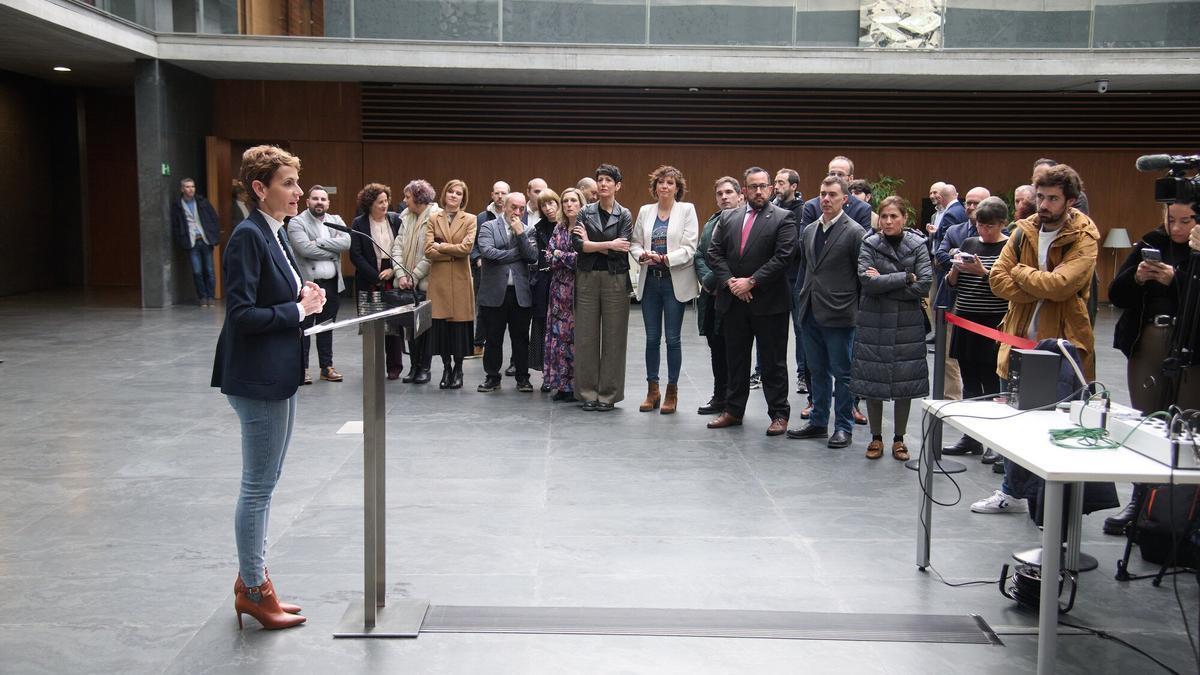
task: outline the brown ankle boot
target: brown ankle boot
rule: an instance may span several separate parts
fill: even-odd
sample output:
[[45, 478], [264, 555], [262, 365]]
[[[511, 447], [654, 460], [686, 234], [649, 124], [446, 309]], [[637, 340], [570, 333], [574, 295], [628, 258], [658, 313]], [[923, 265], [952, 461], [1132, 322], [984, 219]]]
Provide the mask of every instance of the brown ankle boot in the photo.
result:
[[648, 382], [648, 390], [646, 398], [639, 407], [639, 412], [649, 412], [659, 407], [660, 403], [660, 397], [659, 386], [657, 382]]
[[675, 413], [677, 405], [677, 385], [673, 384], [667, 384], [665, 397], [660, 410], [660, 414], [671, 414]]
[[[300, 614], [302, 610], [300, 606], [293, 604], [279, 601], [280, 608], [285, 612], [291, 614]], [[239, 573], [235, 582], [234, 590], [235, 594], [246, 591], [246, 587]], [[266, 576], [269, 580], [269, 575]]]
[[294, 627], [307, 621], [305, 617], [284, 612], [280, 607], [271, 582], [268, 578], [261, 586], [245, 589], [235, 595], [235, 610], [238, 620], [240, 630], [243, 626], [242, 615], [248, 614], [257, 620], [266, 630], [273, 630]]

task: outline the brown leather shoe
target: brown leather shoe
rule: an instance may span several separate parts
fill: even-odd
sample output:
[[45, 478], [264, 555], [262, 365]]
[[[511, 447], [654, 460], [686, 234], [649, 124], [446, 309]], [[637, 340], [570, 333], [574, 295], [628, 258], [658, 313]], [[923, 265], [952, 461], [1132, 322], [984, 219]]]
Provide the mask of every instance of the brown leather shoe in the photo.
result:
[[678, 397], [678, 392], [677, 385], [673, 384], [668, 384], [666, 388], [665, 394], [660, 411], [661, 415], [672, 414], [676, 412]]
[[639, 412], [649, 412], [659, 407], [661, 398], [659, 390], [659, 386], [657, 382], [648, 382], [648, 391], [645, 400], [639, 405]]
[[810, 418], [813, 406], [813, 405], [810, 401], [802, 410], [800, 414], [801, 419], [805, 419], [806, 420]]
[[892, 452], [893, 458], [899, 461], [908, 461], [910, 457], [909, 453], [904, 441], [895, 441], [892, 446]]
[[323, 380], [333, 382], [339, 382], [343, 381], [343, 376], [331, 366], [321, 370], [320, 379]]
[[742, 425], [742, 419], [733, 416], [727, 412], [722, 412], [718, 417], [708, 423], [707, 426], [710, 429], [719, 429]]
[[766, 431], [766, 436], [777, 436], [782, 435], [787, 431], [788, 419], [786, 418], [775, 418], [771, 423]]
[[280, 606], [271, 582], [268, 578], [261, 586], [245, 589], [235, 595], [235, 610], [238, 620], [240, 630], [243, 626], [242, 615], [248, 614], [257, 620], [266, 629], [271, 630], [289, 628], [302, 624], [306, 621], [305, 617], [284, 612]]
[[[278, 602], [280, 609], [289, 614], [300, 614], [302, 610], [300, 606], [293, 604], [280, 601]], [[235, 594], [243, 593], [246, 591], [246, 587], [239, 573], [235, 581], [234, 590]]]
[[853, 410], [853, 419], [856, 425], [866, 425], [868, 421], [864, 414], [855, 407]]
[[869, 444], [866, 451], [865, 457], [872, 460], [881, 458], [883, 453], [883, 441], [874, 439]]

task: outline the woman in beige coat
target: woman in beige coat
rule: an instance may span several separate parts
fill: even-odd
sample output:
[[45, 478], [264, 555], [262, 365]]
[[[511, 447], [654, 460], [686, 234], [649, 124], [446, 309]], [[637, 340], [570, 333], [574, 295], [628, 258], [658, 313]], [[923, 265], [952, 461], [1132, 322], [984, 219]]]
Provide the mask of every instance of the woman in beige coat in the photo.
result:
[[473, 348], [473, 325], [475, 304], [470, 259], [476, 233], [476, 217], [467, 211], [468, 187], [462, 180], [454, 179], [446, 183], [439, 199], [444, 209], [431, 215], [425, 235], [425, 256], [430, 261], [427, 294], [431, 304], [433, 319], [429, 352], [442, 356], [443, 374], [439, 387], [443, 389], [459, 389], [463, 385], [463, 359]]
[[[440, 210], [434, 200], [436, 195], [431, 185], [425, 180], [418, 179], [410, 182], [404, 187], [405, 210], [401, 216], [401, 224], [394, 240], [391, 252], [393, 258], [400, 260], [404, 269], [395, 272], [394, 285], [401, 290], [413, 290], [417, 301], [424, 300], [427, 289], [430, 263], [425, 254], [428, 223], [431, 216]], [[424, 384], [430, 382], [430, 367], [432, 355], [429, 349], [429, 333], [407, 339], [410, 357], [410, 372], [401, 379], [405, 383]]]

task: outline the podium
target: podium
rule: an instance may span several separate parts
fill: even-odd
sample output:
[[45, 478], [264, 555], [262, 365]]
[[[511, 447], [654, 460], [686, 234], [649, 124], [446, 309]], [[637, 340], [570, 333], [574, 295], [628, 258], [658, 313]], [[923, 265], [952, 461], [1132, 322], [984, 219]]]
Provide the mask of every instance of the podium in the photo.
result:
[[354, 326], [361, 326], [363, 374], [363, 423], [364, 571], [362, 600], [351, 602], [333, 634], [335, 638], [358, 637], [417, 637], [429, 605], [427, 600], [408, 599], [390, 604], [386, 603], [386, 434], [384, 321], [397, 318], [409, 335], [421, 335], [432, 325], [432, 313], [429, 300], [412, 305], [406, 305], [337, 322], [318, 325], [303, 331], [308, 336]]

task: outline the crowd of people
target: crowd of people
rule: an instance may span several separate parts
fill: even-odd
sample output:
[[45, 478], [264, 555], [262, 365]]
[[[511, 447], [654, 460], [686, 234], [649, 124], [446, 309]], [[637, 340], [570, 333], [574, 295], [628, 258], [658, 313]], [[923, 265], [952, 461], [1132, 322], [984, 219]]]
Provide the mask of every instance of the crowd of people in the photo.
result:
[[[432, 356], [442, 357], [441, 389], [462, 388], [464, 360], [482, 355], [484, 378], [476, 390], [494, 394], [511, 375], [519, 392], [534, 392], [530, 370], [542, 371], [541, 390], [590, 412], [611, 412], [624, 398], [632, 264], [638, 266], [636, 293], [645, 330], [646, 395], [638, 410], [670, 415], [678, 410], [685, 309], [695, 303], [698, 332], [706, 338], [715, 388], [698, 410], [715, 430], [742, 425], [755, 380], [766, 398], [769, 436], [823, 440], [831, 449], [848, 447], [856, 424], [869, 425], [868, 460], [884, 456], [884, 402], [893, 402], [891, 456], [898, 461], [910, 458], [905, 438], [912, 399], [931, 393], [928, 354], [931, 306], [945, 306], [963, 319], [1033, 340], [1065, 337], [1077, 351], [1085, 377], [1094, 380], [1095, 352], [1090, 311], [1099, 238], [1077, 172], [1050, 159], [1037, 160], [1030, 184], [1015, 190], [1015, 212], [983, 186], [970, 189], [962, 202], [954, 185], [940, 182], [929, 188], [936, 214], [926, 224], [917, 223], [908, 202], [895, 195], [874, 199], [870, 183], [855, 179], [852, 160], [835, 156], [813, 199], [803, 200], [796, 170], [753, 167], [712, 184], [715, 211], [701, 224], [682, 171], [664, 164], [647, 176], [648, 202], [634, 213], [617, 201], [625, 178], [617, 165], [600, 164], [590, 176], [558, 192], [536, 177], [522, 193], [497, 180], [484, 210], [471, 214], [468, 185], [454, 178], [437, 193], [426, 180], [414, 179], [402, 188], [403, 209], [393, 209], [393, 188], [372, 182], [359, 191], [351, 238], [320, 185], [308, 189], [306, 209], [300, 213], [299, 159], [277, 148], [259, 145], [244, 155], [240, 178], [252, 207], [228, 240], [224, 261], [227, 308], [213, 377], [243, 421], [243, 485], [237, 520], [240, 565], [237, 610], [281, 628], [303, 621], [276, 600], [262, 558], [268, 506], [295, 418], [295, 391], [309, 378], [307, 338], [295, 341], [297, 328], [335, 317], [342, 284], [337, 262], [348, 249], [358, 292], [399, 291], [430, 302], [435, 322], [426, 334], [387, 337], [386, 377], [414, 385], [430, 383]], [[1114, 304], [1126, 310], [1118, 325], [1115, 345], [1129, 356], [1130, 391], [1138, 408], [1159, 409], [1165, 394], [1141, 383], [1161, 362], [1185, 278], [1189, 247], [1200, 249], [1195, 204], [1174, 204], [1123, 264], [1108, 292]], [[978, 398], [1001, 393], [1009, 346], [955, 326], [947, 343], [944, 389], [948, 398]], [[1006, 473], [999, 491], [971, 506], [980, 513], [1021, 512], [1032, 481], [1028, 473], [965, 438], [943, 452], [979, 455]], [[191, 187], [175, 212], [180, 240], [199, 250], [216, 242]], [[799, 426], [790, 429], [789, 326], [795, 336], [796, 392], [808, 395]], [[337, 382], [330, 341], [318, 338], [320, 378]], [[212, 288], [199, 264], [196, 290], [206, 301]], [[666, 343], [666, 384], [661, 383], [662, 342]]]

